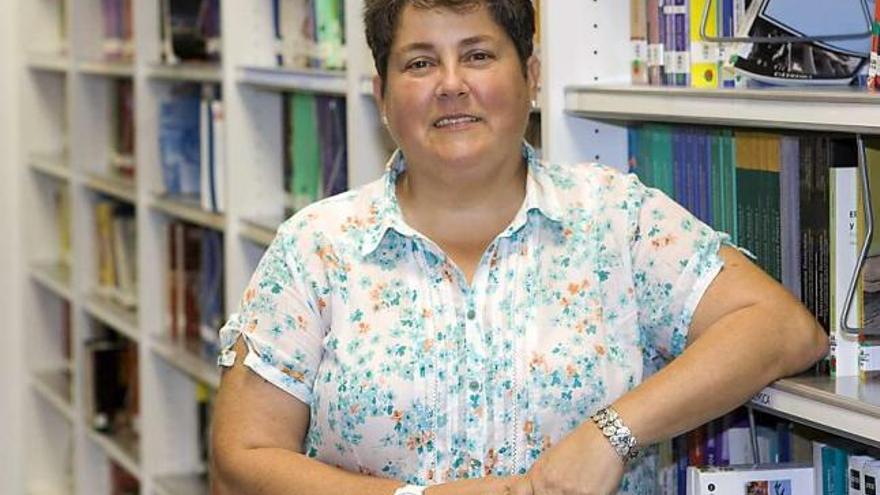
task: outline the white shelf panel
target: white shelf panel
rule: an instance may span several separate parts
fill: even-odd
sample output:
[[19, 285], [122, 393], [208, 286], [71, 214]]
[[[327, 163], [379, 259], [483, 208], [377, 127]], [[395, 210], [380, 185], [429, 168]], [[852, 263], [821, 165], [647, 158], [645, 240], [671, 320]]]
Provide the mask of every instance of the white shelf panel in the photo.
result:
[[175, 218], [187, 221], [191, 223], [223, 232], [225, 229], [225, 215], [204, 210], [196, 199], [174, 197], [161, 195], [158, 195], [153, 198], [152, 205], [153, 208]]
[[69, 181], [71, 176], [71, 171], [69, 166], [63, 156], [55, 154], [34, 153], [30, 153], [27, 158], [28, 166], [34, 171], [61, 181]]
[[845, 437], [880, 448], [880, 381], [861, 382], [858, 377], [801, 376], [781, 380], [766, 388], [752, 399], [751, 404], [758, 409]]
[[30, 378], [31, 384], [35, 391], [62, 415], [67, 418], [69, 422], [74, 422], [76, 416], [74, 407], [72, 402], [71, 377], [69, 370], [63, 369], [61, 370], [44, 370], [32, 372]]
[[880, 97], [858, 89], [800, 90], [770, 88], [766, 89], [730, 89], [702, 90], [698, 89], [642, 86], [570, 86], [565, 90], [565, 111], [572, 114], [600, 120], [647, 121], [750, 127], [815, 130], [857, 133], [880, 134]]
[[240, 236], [264, 247], [268, 247], [275, 237], [278, 227], [285, 219], [279, 215], [272, 217], [248, 218], [243, 218], [240, 228]]
[[98, 294], [92, 293], [86, 298], [85, 305], [86, 311], [92, 316], [103, 323], [118, 331], [131, 340], [137, 343], [139, 341], [138, 318], [136, 309], [128, 308], [109, 298]]
[[32, 52], [26, 54], [26, 63], [28, 67], [35, 70], [39, 70], [62, 73], [66, 73], [70, 64], [70, 60], [67, 56], [57, 53], [44, 53]]
[[93, 173], [85, 174], [84, 181], [85, 186], [95, 191], [103, 193], [130, 204], [135, 204], [137, 197], [135, 184], [133, 180], [112, 176]]
[[220, 83], [222, 79], [222, 72], [221, 65], [216, 63], [207, 63], [187, 62], [174, 65], [160, 64], [154, 64], [149, 67], [147, 73], [150, 78], [157, 79], [175, 81], [208, 82]]
[[111, 459], [122, 467], [132, 475], [139, 481], [142, 481], [142, 476], [139, 458], [139, 439], [134, 434], [118, 435], [111, 435], [98, 432], [91, 429], [87, 429], [87, 434], [106, 454]]
[[67, 486], [61, 487], [49, 485], [45, 480], [35, 480], [31, 482], [30, 481], [24, 492], [28, 495], [71, 495], [75, 493], [72, 480], [68, 480]]
[[347, 92], [346, 72], [340, 71], [333, 71], [310, 69], [273, 68], [265, 67], [243, 66], [238, 69], [238, 82], [260, 88], [279, 91], [298, 91], [345, 96]]
[[92, 60], [77, 63], [77, 68], [81, 73], [100, 76], [123, 77], [129, 78], [134, 76], [134, 66], [132, 61], [112, 60]]
[[220, 380], [220, 371], [215, 363], [207, 361], [197, 354], [187, 348], [181, 343], [177, 343], [166, 337], [158, 336], [151, 341], [153, 351], [169, 364], [198, 381], [216, 390], [219, 386]]
[[36, 282], [59, 297], [71, 301], [72, 299], [71, 278], [70, 267], [66, 264], [59, 262], [47, 262], [43, 263], [33, 263], [30, 268], [30, 276]]
[[203, 474], [185, 474], [160, 476], [155, 479], [155, 483], [157, 491], [160, 495], [209, 495], [209, 485], [207, 479]]

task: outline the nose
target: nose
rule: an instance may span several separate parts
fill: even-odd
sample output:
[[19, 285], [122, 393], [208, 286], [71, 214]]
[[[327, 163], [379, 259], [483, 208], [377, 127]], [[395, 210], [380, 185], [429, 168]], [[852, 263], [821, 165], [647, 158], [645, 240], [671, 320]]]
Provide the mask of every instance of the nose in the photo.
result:
[[466, 81], [461, 67], [457, 64], [444, 64], [441, 70], [441, 78], [437, 86], [436, 97], [445, 99], [452, 98], [460, 98], [469, 94], [469, 88]]

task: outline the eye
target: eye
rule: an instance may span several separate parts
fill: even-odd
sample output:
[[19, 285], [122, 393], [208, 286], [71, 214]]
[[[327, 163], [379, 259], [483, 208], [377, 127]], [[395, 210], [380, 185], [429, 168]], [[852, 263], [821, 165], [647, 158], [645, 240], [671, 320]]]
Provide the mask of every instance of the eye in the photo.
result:
[[418, 71], [422, 71], [430, 67], [430, 61], [426, 59], [417, 59], [410, 62], [406, 65], [406, 70]]
[[478, 64], [482, 64], [490, 61], [494, 59], [494, 57], [491, 53], [484, 51], [475, 51], [469, 52], [466, 56], [466, 60]]

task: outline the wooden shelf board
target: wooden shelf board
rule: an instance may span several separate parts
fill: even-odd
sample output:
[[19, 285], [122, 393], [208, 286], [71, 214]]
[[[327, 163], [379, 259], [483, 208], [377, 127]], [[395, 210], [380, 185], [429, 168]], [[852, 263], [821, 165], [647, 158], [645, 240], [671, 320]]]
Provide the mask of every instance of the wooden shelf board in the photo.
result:
[[30, 69], [61, 73], [66, 73], [70, 64], [70, 59], [65, 55], [58, 53], [51, 53], [31, 52], [26, 54], [25, 59], [27, 65]]
[[80, 72], [85, 74], [102, 76], [123, 77], [128, 78], [133, 77], [135, 70], [133, 61], [129, 60], [90, 60], [77, 63], [77, 68]]
[[240, 236], [264, 247], [268, 247], [275, 237], [277, 229], [284, 219], [281, 215], [271, 217], [265, 217], [243, 218], [240, 227]]
[[75, 421], [76, 414], [74, 406], [72, 402], [71, 375], [68, 369], [61, 369], [57, 370], [45, 370], [35, 371], [31, 373], [30, 381], [35, 391], [61, 414], [71, 422]]
[[140, 442], [138, 437], [132, 434], [122, 435], [111, 435], [98, 432], [89, 428], [87, 434], [105, 453], [108, 457], [125, 469], [139, 481], [143, 482], [140, 464], [139, 446]]
[[215, 390], [219, 387], [220, 379], [220, 371], [215, 363], [206, 360], [180, 343], [174, 342], [169, 337], [157, 336], [151, 340], [151, 346], [154, 352], [165, 360], [168, 364], [186, 374], [197, 381], [201, 382]]
[[34, 171], [61, 181], [69, 181], [71, 176], [71, 170], [65, 159], [62, 155], [57, 155], [33, 152], [28, 154], [27, 161], [29, 167]]
[[67, 264], [60, 262], [40, 262], [31, 264], [30, 269], [30, 276], [34, 281], [64, 300], [72, 301], [71, 275], [70, 268]]
[[84, 182], [85, 186], [95, 191], [103, 193], [130, 204], [135, 204], [137, 199], [136, 186], [133, 180], [107, 175], [95, 173], [87, 173], [84, 178]]
[[863, 382], [857, 377], [800, 376], [781, 380], [766, 388], [752, 399], [751, 405], [763, 411], [867, 444], [880, 448], [880, 382], [875, 380]]
[[225, 230], [225, 217], [223, 214], [210, 212], [202, 209], [197, 199], [168, 196], [169, 195], [155, 195], [151, 204], [153, 208], [175, 218], [183, 220], [204, 227], [213, 229], [222, 232]]
[[207, 62], [184, 62], [175, 65], [161, 64], [156, 64], [150, 65], [147, 72], [149, 77], [161, 80], [203, 82], [213, 82], [218, 83], [222, 81], [222, 68], [220, 64]]
[[93, 317], [116, 330], [137, 344], [139, 340], [138, 318], [136, 309], [127, 308], [111, 298], [96, 293], [92, 293], [86, 298], [85, 305], [86, 311]]
[[880, 98], [863, 90], [851, 89], [718, 89], [712, 90], [643, 86], [570, 86], [565, 89], [565, 109], [568, 114], [601, 120], [622, 121], [653, 121], [674, 123], [825, 131], [876, 134], [880, 133]]
[[346, 73], [342, 71], [334, 71], [311, 69], [299, 69], [275, 67], [240, 66], [238, 70], [238, 82], [244, 84], [260, 88], [279, 91], [290, 91], [307, 92], [343, 96], [347, 94], [347, 86]]

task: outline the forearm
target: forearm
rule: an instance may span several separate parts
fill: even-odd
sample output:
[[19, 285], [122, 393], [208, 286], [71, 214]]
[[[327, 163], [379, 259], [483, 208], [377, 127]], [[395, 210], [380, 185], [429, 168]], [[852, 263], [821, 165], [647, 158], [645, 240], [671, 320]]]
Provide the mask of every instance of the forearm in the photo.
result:
[[[400, 481], [350, 472], [321, 462], [299, 453], [276, 448], [255, 448], [238, 452], [217, 463], [212, 478], [214, 485], [212, 492], [216, 495], [231, 493], [238, 495], [312, 495], [318, 493], [332, 493], [336, 495], [390, 495], [404, 484]], [[506, 486], [512, 484], [513, 478], [488, 477], [480, 479], [458, 481], [431, 487], [426, 491], [426, 495], [443, 495], [447, 494], [466, 495], [503, 494]]]
[[824, 333], [812, 317], [799, 306], [788, 314], [779, 308], [770, 308], [754, 305], [731, 313], [717, 321], [679, 357], [639, 386], [616, 401], [614, 405], [641, 445], [648, 445], [692, 429], [731, 410], [746, 401], [767, 384], [781, 377], [796, 373], [808, 367], [821, 355], [824, 348]]

